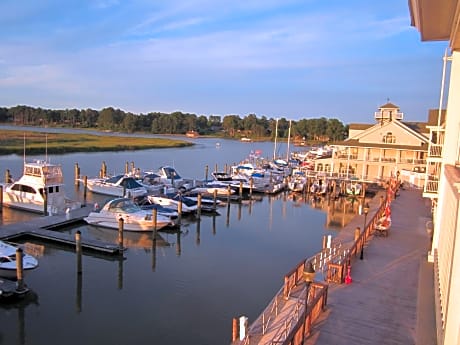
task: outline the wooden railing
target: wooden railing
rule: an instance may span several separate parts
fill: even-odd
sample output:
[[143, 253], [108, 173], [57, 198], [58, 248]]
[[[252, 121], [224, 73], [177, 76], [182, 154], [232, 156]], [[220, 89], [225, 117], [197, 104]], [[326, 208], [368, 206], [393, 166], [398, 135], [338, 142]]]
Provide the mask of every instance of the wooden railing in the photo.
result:
[[328, 286], [329, 285], [317, 282], [313, 282], [306, 290], [308, 297], [308, 302], [304, 308], [302, 308], [299, 315], [292, 315], [291, 320], [287, 320], [285, 327], [279, 331], [279, 332], [270, 343], [272, 345], [301, 345], [311, 332], [313, 323], [320, 315], [327, 303]]
[[326, 281], [340, 284], [344, 283], [346, 274], [351, 263], [351, 259], [361, 253], [365, 244], [368, 240], [379, 219], [383, 213], [386, 205], [387, 199], [382, 199], [379, 207], [366, 223], [363, 230], [350, 247], [344, 251], [344, 255], [328, 263], [326, 278]]

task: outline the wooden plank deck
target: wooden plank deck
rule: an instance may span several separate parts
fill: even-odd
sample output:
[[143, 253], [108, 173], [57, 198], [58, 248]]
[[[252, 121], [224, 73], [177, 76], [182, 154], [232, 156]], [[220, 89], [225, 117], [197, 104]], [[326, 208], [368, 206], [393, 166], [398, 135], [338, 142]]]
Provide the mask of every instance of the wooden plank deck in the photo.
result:
[[[66, 215], [58, 215], [37, 217], [30, 221], [5, 225], [0, 228], [0, 240], [13, 240], [21, 237], [28, 236], [69, 246], [75, 246], [75, 237], [69, 234], [62, 233], [54, 230], [72, 224], [82, 222], [84, 217], [90, 213], [92, 209], [92, 204], [73, 211]], [[112, 255], [121, 253], [119, 246], [109, 243], [92, 239], [90, 240], [82, 238], [81, 242], [83, 250], [91, 250]]]
[[[434, 312], [433, 266], [426, 261], [429, 248], [429, 240], [425, 226], [431, 218], [429, 200], [422, 198], [420, 190], [401, 191], [399, 197], [392, 202], [392, 226], [386, 237], [372, 236], [364, 248], [362, 261], [359, 254], [353, 258], [351, 271], [352, 283], [339, 285], [332, 283], [329, 289], [326, 309], [315, 322], [310, 336], [305, 340], [304, 345], [355, 344], [436, 344], [436, 326]], [[249, 327], [249, 340], [245, 342], [237, 340], [232, 345], [279, 344], [276, 340], [280, 332], [286, 329], [285, 324], [293, 315], [297, 298], [304, 288], [305, 284], [300, 284], [290, 298], [280, 304], [278, 313], [263, 335], [260, 317]], [[354, 242], [356, 227], [363, 229], [365, 217], [358, 215], [342, 230], [335, 240], [343, 243], [345, 247]], [[371, 210], [377, 210], [380, 204], [380, 194], [369, 202]]]
[[[391, 203], [392, 215], [392, 227], [387, 237], [373, 237], [364, 248], [363, 260], [355, 259], [352, 263], [351, 275], [353, 280], [350, 285], [332, 285], [329, 289], [327, 309], [317, 321], [310, 336], [306, 341], [305, 345], [340, 344], [436, 344], [436, 337], [434, 310], [434, 291], [432, 275], [433, 266], [427, 262], [427, 254], [429, 247], [429, 238], [424, 225], [430, 220], [430, 203], [428, 199], [423, 199], [420, 191], [405, 190]], [[428, 303], [428, 307], [421, 306], [421, 301]], [[359, 221], [364, 217], [357, 217]]]

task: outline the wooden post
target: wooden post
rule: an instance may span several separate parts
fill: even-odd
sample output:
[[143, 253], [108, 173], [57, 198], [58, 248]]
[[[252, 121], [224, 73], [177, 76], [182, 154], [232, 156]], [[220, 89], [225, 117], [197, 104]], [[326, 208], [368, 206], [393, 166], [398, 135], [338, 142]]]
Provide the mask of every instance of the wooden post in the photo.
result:
[[77, 274], [82, 274], [82, 253], [81, 236], [81, 232], [78, 230], [75, 234], [76, 251], [77, 259]]
[[251, 175], [250, 180], [250, 192], [249, 194], [252, 199], [252, 197], [253, 188], [254, 182], [253, 177]]
[[5, 176], [5, 183], [11, 183], [13, 182], [12, 177], [12, 176], [9, 169], [6, 169]]
[[238, 339], [239, 329], [238, 324], [239, 326], [238, 318], [233, 318], [232, 323], [232, 342], [234, 342]]
[[153, 230], [154, 235], [153, 239], [156, 241], [157, 224], [157, 209], [155, 208], [153, 208], [152, 211]]
[[327, 246], [327, 236], [325, 235], [323, 235], [322, 246], [323, 251]]
[[182, 209], [183, 205], [182, 204], [182, 200], [179, 200], [178, 205], [178, 224], [181, 225]]
[[355, 229], [354, 236], [354, 241], [356, 242], [358, 239], [361, 233], [360, 227], [358, 227]]
[[205, 181], [209, 180], [208, 179], [208, 165], [206, 165], [205, 168]]
[[124, 220], [121, 216], [118, 220], [118, 244], [120, 251], [123, 251], [123, 244], [124, 240], [123, 238], [124, 224]]
[[43, 214], [46, 216], [48, 216], [48, 195], [47, 188], [46, 186], [43, 190], [44, 206], [43, 204], [44, 209], [43, 210]]
[[227, 187], [227, 201], [228, 205], [230, 204], [231, 188], [229, 184]]
[[79, 185], [80, 174], [80, 170], [78, 164], [79, 163], [75, 163], [74, 169], [74, 173], [75, 179], [74, 181], [75, 185]]
[[213, 196], [213, 206], [214, 212], [217, 208], [217, 189], [214, 189]]
[[135, 164], [132, 160], [131, 165], [131, 173], [134, 174], [135, 170]]
[[241, 201], [243, 192], [243, 183], [244, 182], [240, 181], [239, 190], [240, 201]]
[[87, 194], [87, 177], [85, 174], [84, 178], [84, 182], [83, 199], [83, 205], [86, 206]]
[[129, 162], [126, 162], [125, 165], [125, 174], [128, 174], [129, 170]]
[[102, 163], [102, 176], [103, 178], [107, 177], [107, 166], [104, 160]]
[[218, 170], [218, 166], [216, 162], [214, 172], [217, 172]]
[[2, 213], [3, 207], [3, 185], [0, 185], [0, 213]]
[[197, 200], [197, 218], [200, 219], [201, 215], [202, 199], [202, 197], [201, 193], [198, 193]]
[[17, 285], [17, 290], [21, 291], [24, 290], [23, 273], [23, 250], [19, 247], [16, 251], [16, 265]]

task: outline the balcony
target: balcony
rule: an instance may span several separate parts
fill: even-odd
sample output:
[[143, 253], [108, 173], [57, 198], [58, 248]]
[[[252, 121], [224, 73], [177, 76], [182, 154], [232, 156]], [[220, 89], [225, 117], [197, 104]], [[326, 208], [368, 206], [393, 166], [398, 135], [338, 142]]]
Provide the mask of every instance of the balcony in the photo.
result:
[[431, 197], [429, 198], [438, 197], [439, 181], [436, 176], [430, 175], [428, 175], [426, 180], [425, 181], [423, 195], [425, 197]]
[[403, 118], [403, 113], [401, 112], [396, 112], [394, 113], [386, 111], [383, 112], [381, 111], [374, 113], [374, 118], [377, 120], [386, 119], [390, 120], [389, 119], [395, 120], [394, 119], [398, 120], [402, 120]]
[[439, 144], [434, 144], [430, 143], [429, 148], [429, 157], [433, 157], [440, 158], [442, 157], [443, 145]]

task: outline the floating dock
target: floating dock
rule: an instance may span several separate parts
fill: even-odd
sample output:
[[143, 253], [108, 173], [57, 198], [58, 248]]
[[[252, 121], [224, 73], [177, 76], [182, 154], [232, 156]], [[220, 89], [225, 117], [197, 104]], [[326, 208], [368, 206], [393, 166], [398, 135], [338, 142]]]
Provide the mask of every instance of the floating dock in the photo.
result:
[[[92, 204], [79, 209], [70, 211], [70, 213], [64, 215], [42, 216], [26, 222], [11, 224], [2, 226], [0, 234], [0, 240], [11, 241], [26, 237], [30, 237], [48, 241], [67, 246], [76, 246], [76, 241], [74, 236], [56, 231], [56, 230], [67, 226], [84, 222], [83, 218], [87, 216], [92, 211]], [[83, 250], [90, 250], [113, 255], [122, 253], [122, 249], [117, 245], [104, 242], [92, 239], [81, 239], [81, 245]]]

